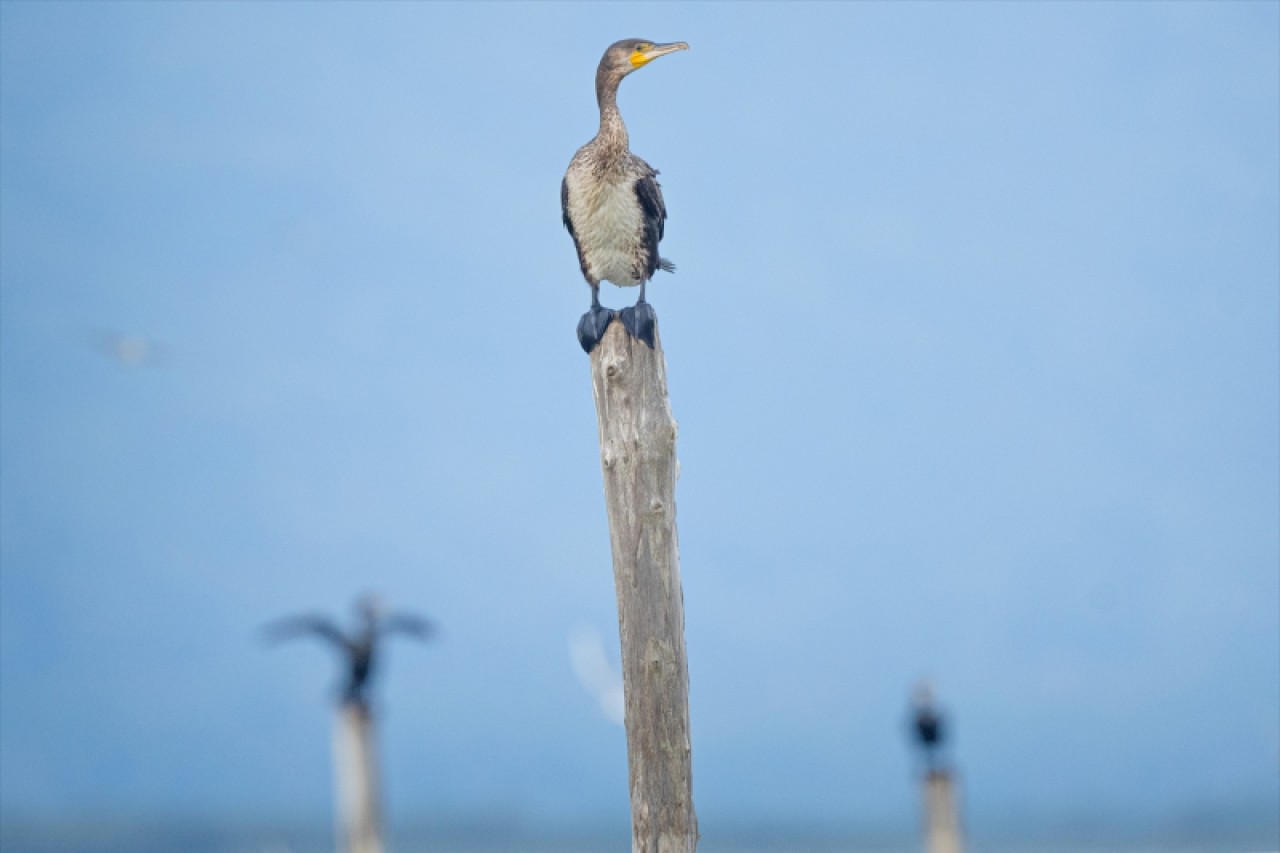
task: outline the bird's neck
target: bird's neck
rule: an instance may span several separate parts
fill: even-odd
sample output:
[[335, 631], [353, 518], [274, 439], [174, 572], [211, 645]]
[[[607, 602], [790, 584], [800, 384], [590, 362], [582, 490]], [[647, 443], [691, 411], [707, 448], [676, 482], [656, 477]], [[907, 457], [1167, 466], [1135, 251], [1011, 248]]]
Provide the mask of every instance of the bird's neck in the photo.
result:
[[629, 141], [627, 131], [616, 102], [616, 83], [611, 86], [598, 87], [597, 91], [600, 114], [600, 124], [596, 141], [611, 154], [620, 155], [628, 150]]

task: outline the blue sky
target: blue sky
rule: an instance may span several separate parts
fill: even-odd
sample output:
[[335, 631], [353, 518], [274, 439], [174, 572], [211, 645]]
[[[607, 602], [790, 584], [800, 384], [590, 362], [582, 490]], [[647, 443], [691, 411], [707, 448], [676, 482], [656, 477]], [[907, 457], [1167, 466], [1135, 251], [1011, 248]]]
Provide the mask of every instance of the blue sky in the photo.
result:
[[[1275, 811], [1280, 779], [1280, 5], [1271, 2], [1064, 4], [24, 3], [0, 3], [0, 667], [0, 792], [9, 814], [323, 814], [329, 805], [327, 704], [335, 667], [319, 647], [261, 648], [253, 633], [264, 620], [301, 609], [341, 613], [366, 589], [441, 623], [438, 643], [393, 647], [383, 676], [385, 774], [393, 814], [502, 814], [571, 822], [626, 814], [625, 740], [573, 677], [568, 638], [583, 626], [616, 647], [615, 611], [588, 368], [572, 331], [589, 298], [558, 211], [558, 183], [571, 155], [595, 133], [594, 67], [608, 43], [631, 35], [692, 45], [626, 79], [619, 98], [634, 150], [660, 169], [670, 217], [662, 252], [680, 266], [649, 288], [665, 347], [683, 471], [677, 494], [690, 663], [696, 800], [705, 833], [736, 819], [914, 824], [913, 769], [901, 725], [911, 683], [929, 674], [956, 720], [955, 750], [973, 816]], [[144, 335], [160, 354], [142, 367], [107, 358], [93, 342], [114, 334]], [[620, 308], [635, 296], [606, 285], [603, 302]]]

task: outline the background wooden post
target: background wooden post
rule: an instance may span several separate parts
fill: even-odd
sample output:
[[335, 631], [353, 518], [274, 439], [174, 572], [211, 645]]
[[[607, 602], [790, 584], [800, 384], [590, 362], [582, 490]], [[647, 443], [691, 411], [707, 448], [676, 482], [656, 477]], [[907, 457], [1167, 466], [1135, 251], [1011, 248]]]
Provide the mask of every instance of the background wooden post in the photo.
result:
[[698, 837], [692, 794], [687, 662], [675, 516], [676, 444], [677, 427], [668, 402], [664, 355], [656, 332], [654, 349], [630, 337], [620, 321], [614, 321], [590, 357], [619, 613], [634, 853], [695, 853]]
[[346, 701], [340, 705], [334, 731], [335, 780], [336, 788], [336, 828], [338, 853], [382, 853], [380, 817], [381, 813], [376, 747], [370, 710], [364, 702]]
[[963, 853], [959, 813], [954, 783], [951, 773], [944, 769], [932, 769], [925, 776], [923, 782], [925, 853]]

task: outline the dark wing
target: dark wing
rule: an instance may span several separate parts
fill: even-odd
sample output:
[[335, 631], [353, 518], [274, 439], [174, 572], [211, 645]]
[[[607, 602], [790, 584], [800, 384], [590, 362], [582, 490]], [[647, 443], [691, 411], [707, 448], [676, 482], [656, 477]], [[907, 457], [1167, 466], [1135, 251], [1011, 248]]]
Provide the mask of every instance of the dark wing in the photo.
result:
[[315, 635], [332, 643], [344, 651], [351, 647], [348, 640], [332, 621], [324, 617], [309, 615], [302, 615], [279, 619], [265, 625], [262, 630], [265, 639], [272, 643], [307, 635]]
[[422, 640], [427, 639], [433, 635], [435, 631], [434, 625], [428, 620], [411, 614], [395, 613], [381, 620], [378, 626], [378, 631], [383, 634], [396, 632], [408, 634]]
[[659, 183], [655, 180], [659, 172], [646, 165], [644, 168], [645, 174], [635, 182], [635, 189], [643, 214], [643, 243], [646, 253], [645, 266], [646, 280], [658, 269], [660, 264], [658, 245], [664, 234], [664, 225], [667, 214]]
[[562, 215], [562, 219], [564, 226], [573, 238], [576, 245], [577, 237], [569, 212], [568, 205], [569, 191], [567, 182], [567, 178], [562, 178], [561, 193]]
[[942, 740], [943, 730], [942, 721], [939, 715], [930, 709], [922, 709], [917, 712], [915, 723], [917, 735], [922, 744], [933, 746]]
[[645, 215], [646, 223], [652, 221], [656, 223], [657, 240], [661, 240], [664, 235], [664, 225], [667, 214], [660, 186], [657, 180], [658, 171], [646, 166], [646, 174], [637, 181], [635, 189]]
[[570, 216], [568, 204], [569, 190], [566, 177], [562, 179], [561, 192], [562, 214], [562, 220], [572, 239], [578, 256], [581, 271], [584, 277], [589, 283], [592, 281], [587, 269], [586, 260], [577, 234]]

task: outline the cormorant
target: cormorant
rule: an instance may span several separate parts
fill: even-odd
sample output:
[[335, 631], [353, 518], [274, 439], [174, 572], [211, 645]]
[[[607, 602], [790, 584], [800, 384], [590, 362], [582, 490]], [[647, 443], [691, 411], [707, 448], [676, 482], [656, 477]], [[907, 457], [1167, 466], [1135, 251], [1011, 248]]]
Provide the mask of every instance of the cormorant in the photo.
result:
[[915, 734], [925, 756], [926, 764], [930, 771], [936, 770], [938, 765], [938, 755], [943, 744], [945, 731], [942, 713], [934, 702], [932, 689], [928, 682], [922, 682], [915, 688], [914, 705], [914, 726]]
[[616, 103], [618, 86], [625, 76], [657, 58], [689, 47], [683, 42], [660, 44], [641, 39], [624, 39], [606, 49], [596, 72], [596, 91], [601, 121], [597, 136], [576, 152], [561, 183], [562, 220], [574, 241], [583, 274], [592, 290], [591, 308], [578, 323], [578, 340], [588, 354], [602, 338], [615, 313], [599, 305], [599, 283], [606, 280], [620, 286], [640, 286], [640, 293], [635, 307], [622, 310], [621, 318], [629, 333], [653, 348], [655, 315], [645, 299], [645, 284], [658, 269], [674, 272], [674, 264], [659, 256], [658, 245], [663, 236], [666, 211], [655, 169], [628, 149], [628, 134]]
[[396, 632], [406, 633], [421, 640], [427, 639], [434, 630], [429, 621], [413, 615], [400, 613], [386, 615], [377, 597], [367, 596], [358, 601], [356, 608], [360, 625], [349, 634], [339, 629], [334, 622], [326, 617], [308, 614], [283, 618], [270, 623], [263, 629], [268, 641], [276, 642], [308, 634], [314, 634], [329, 642], [346, 655], [347, 669], [347, 681], [342, 693], [342, 702], [367, 706], [367, 687], [375, 662], [375, 654], [380, 636]]

